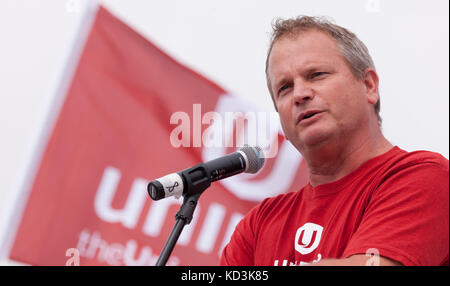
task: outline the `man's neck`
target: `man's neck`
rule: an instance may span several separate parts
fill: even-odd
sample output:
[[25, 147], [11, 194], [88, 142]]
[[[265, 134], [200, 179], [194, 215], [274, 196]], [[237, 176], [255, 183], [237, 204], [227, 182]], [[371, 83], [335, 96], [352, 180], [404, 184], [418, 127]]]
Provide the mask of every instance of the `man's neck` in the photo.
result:
[[380, 132], [374, 136], [368, 136], [362, 140], [357, 142], [353, 141], [353, 144], [341, 141], [335, 143], [327, 144], [325, 146], [312, 150], [303, 154], [308, 166], [310, 183], [313, 187], [324, 184], [336, 181], [352, 172], [365, 162], [390, 150], [394, 146], [385, 139], [381, 132]]

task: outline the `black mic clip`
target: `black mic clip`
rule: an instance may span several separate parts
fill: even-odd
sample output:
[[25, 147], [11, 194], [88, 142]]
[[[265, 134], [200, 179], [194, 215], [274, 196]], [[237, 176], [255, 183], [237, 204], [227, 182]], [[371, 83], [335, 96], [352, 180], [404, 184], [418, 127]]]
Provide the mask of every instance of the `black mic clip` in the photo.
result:
[[184, 189], [185, 191], [183, 195], [184, 197], [203, 193], [206, 189], [210, 187], [211, 183], [208, 167], [203, 162], [197, 165], [179, 172], [179, 174], [182, 178], [184, 185]]

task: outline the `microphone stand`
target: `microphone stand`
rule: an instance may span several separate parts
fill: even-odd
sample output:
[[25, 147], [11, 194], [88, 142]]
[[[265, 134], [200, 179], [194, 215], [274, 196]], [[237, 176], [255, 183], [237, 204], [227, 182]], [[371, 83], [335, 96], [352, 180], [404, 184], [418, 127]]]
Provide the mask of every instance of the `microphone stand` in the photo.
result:
[[183, 203], [180, 208], [175, 217], [176, 218], [176, 222], [168, 238], [158, 259], [155, 266], [165, 266], [169, 257], [170, 256], [181, 233], [185, 225], [189, 224], [191, 221], [199, 198], [201, 193], [196, 194], [183, 196]]
[[189, 224], [191, 221], [199, 198], [206, 189], [210, 187], [212, 181], [210, 177], [211, 172], [205, 163], [201, 163], [182, 172], [183, 182], [188, 191], [183, 196], [183, 203], [175, 216], [176, 222], [171, 232], [155, 265], [156, 266], [165, 266], [185, 225]]

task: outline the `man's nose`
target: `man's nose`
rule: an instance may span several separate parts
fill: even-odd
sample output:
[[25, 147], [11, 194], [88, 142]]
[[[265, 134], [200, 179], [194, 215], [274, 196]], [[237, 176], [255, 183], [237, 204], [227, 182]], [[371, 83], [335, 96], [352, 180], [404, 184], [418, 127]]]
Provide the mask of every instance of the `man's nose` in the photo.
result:
[[304, 84], [298, 83], [299, 84], [295, 84], [294, 89], [293, 100], [296, 105], [300, 105], [304, 103], [313, 99], [315, 95], [315, 93], [313, 89], [309, 86]]

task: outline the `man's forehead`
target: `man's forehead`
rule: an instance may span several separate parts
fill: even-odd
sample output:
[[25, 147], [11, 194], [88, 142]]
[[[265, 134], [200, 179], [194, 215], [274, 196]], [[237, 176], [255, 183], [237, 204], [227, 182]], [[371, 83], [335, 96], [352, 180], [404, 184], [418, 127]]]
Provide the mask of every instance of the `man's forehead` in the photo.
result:
[[278, 55], [279, 53], [288, 52], [300, 51], [312, 53], [327, 52], [334, 53], [339, 51], [338, 45], [336, 41], [331, 36], [324, 32], [317, 30], [308, 30], [310, 31], [305, 31], [294, 34], [290, 34], [283, 36], [275, 41], [273, 45], [270, 57], [272, 57], [274, 53]]
[[342, 57], [337, 44], [330, 36], [323, 32], [319, 31], [307, 31], [295, 36], [283, 37], [275, 42], [269, 57], [268, 66], [268, 73], [271, 74], [280, 72], [280, 70], [284, 70], [285, 66], [281, 66], [278, 64], [287, 65], [294, 64], [300, 66], [305, 69], [311, 69], [317, 66], [335, 63], [338, 58], [342, 59]]

